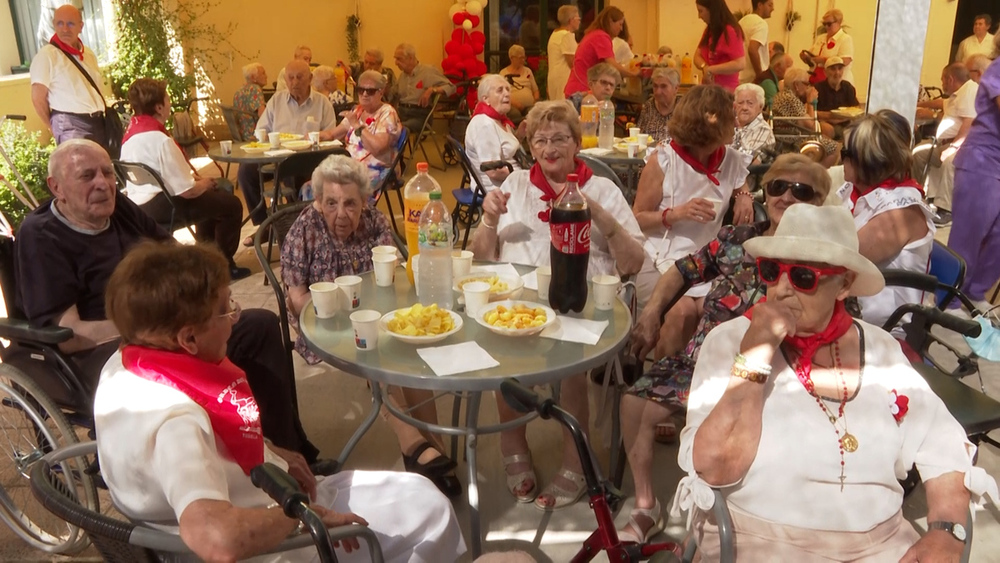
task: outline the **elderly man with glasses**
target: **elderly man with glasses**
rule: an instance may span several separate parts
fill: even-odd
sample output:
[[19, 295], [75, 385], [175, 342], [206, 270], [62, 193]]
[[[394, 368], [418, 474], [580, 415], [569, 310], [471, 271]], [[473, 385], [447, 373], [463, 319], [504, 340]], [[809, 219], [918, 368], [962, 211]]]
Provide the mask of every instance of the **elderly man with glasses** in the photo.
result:
[[838, 57], [843, 61], [844, 67], [843, 80], [855, 85], [852, 67], [854, 52], [853, 38], [846, 33], [843, 28], [843, 13], [836, 8], [823, 14], [822, 24], [827, 32], [818, 36], [811, 50], [800, 52], [800, 58], [811, 67], [815, 67], [811, 81], [814, 84], [822, 81], [826, 78], [824, 69], [827, 59], [831, 57]]

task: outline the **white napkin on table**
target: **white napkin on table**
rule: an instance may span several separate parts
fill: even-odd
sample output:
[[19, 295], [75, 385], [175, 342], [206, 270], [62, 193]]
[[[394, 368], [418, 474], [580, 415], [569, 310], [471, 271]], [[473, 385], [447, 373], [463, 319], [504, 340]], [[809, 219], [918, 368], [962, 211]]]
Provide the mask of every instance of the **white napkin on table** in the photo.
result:
[[613, 149], [604, 149], [595, 147], [595, 148], [582, 149], [578, 152], [585, 154], [595, 156], [607, 156], [613, 153]]
[[521, 276], [525, 288], [537, 291], [538, 287], [537, 279], [536, 270], [533, 270], [528, 273]]
[[340, 147], [344, 144], [339, 140], [332, 140], [330, 141], [323, 141], [319, 142], [318, 146], [323, 148], [330, 147]]
[[436, 347], [420, 348], [416, 350], [418, 354], [432, 369], [439, 376], [443, 376], [488, 369], [499, 366], [499, 362], [475, 342], [471, 341], [458, 344]]
[[488, 272], [508, 277], [518, 277], [520, 276], [516, 269], [509, 263], [502, 264], [478, 265], [473, 265], [469, 273], [483, 273]]
[[264, 152], [265, 155], [272, 157], [290, 155], [296, 152], [288, 149], [277, 149], [275, 150], [269, 150]]
[[594, 345], [599, 341], [602, 334], [609, 324], [608, 320], [596, 321], [565, 316], [559, 316], [557, 321], [543, 331], [540, 336], [563, 341]]

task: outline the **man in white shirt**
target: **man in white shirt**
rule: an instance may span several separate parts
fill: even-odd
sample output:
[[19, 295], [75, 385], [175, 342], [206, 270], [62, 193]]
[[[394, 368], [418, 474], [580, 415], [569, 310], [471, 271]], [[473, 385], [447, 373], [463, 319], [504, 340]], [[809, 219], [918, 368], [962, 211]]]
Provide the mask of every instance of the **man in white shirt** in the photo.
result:
[[768, 23], [764, 20], [769, 19], [774, 9], [774, 0], [752, 0], [753, 11], [740, 19], [739, 24], [742, 28], [745, 41], [745, 51], [751, 64], [744, 67], [739, 79], [741, 83], [754, 82], [759, 75], [768, 68], [769, 57], [767, 53], [768, 49]]
[[985, 55], [991, 59], [995, 58], [994, 47], [994, 35], [989, 33], [992, 22], [991, 16], [987, 14], [980, 14], [975, 17], [973, 31], [973, 35], [969, 36], [960, 43], [955, 57], [955, 62], [963, 62], [971, 56], [978, 53]]
[[918, 116], [927, 110], [940, 109], [944, 111], [936, 133], [937, 145], [932, 152], [929, 143], [922, 143], [914, 149], [914, 176], [919, 182], [926, 168], [927, 174], [924, 181], [928, 200], [932, 201], [938, 209], [938, 216], [935, 220], [936, 224], [943, 225], [950, 222], [951, 200], [954, 178], [953, 160], [966, 137], [976, 116], [975, 100], [979, 84], [969, 79], [969, 71], [963, 63], [952, 63], [942, 71], [942, 88], [947, 97], [918, 103]]
[[[311, 67], [312, 55], [311, 48], [305, 45], [297, 45], [293, 54], [293, 60], [305, 61], [306, 65]], [[276, 91], [286, 90], [285, 68], [282, 68], [279, 72], [276, 82]]]
[[75, 6], [67, 4], [56, 9], [52, 20], [55, 33], [50, 39], [51, 43], [44, 45], [33, 59], [30, 70], [32, 103], [36, 112], [44, 123], [48, 123], [57, 144], [71, 138], [84, 138], [92, 140], [107, 148], [108, 143], [104, 120], [105, 103], [102, 94], [97, 91], [70, 58], [74, 58], [81, 64], [95, 84], [100, 85], [103, 81], [96, 57], [91, 49], [86, 49], [79, 37], [83, 26], [82, 15]]

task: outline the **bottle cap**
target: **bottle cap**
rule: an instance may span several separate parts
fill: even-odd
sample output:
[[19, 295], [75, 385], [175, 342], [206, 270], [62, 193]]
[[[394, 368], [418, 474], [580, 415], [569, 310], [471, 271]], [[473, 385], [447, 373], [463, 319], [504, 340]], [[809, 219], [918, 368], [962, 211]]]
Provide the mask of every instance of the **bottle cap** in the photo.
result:
[[428, 171], [428, 164], [425, 162], [418, 162], [417, 165], [417, 171], [423, 173]]
[[577, 183], [578, 181], [578, 174], [574, 173], [571, 173], [567, 175], [567, 182], [572, 182]]
[[430, 200], [441, 200], [442, 196], [441, 192], [437, 190], [430, 192], [429, 197]]

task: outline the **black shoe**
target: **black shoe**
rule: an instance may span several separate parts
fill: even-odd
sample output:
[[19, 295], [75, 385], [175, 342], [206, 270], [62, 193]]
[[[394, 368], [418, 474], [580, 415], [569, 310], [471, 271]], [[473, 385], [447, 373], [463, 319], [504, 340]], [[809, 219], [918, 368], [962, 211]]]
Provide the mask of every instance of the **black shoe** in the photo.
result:
[[952, 222], [952, 215], [950, 211], [944, 209], [938, 208], [936, 214], [932, 219], [933, 223], [937, 226], [946, 226]]
[[315, 476], [327, 476], [335, 474], [339, 469], [337, 460], [333, 459], [318, 459], [309, 465], [310, 469]]
[[230, 273], [232, 281], [243, 279], [251, 275], [252, 271], [248, 268], [243, 267], [239, 267], [234, 265], [230, 267]]
[[425, 450], [434, 447], [426, 441], [421, 444], [409, 455], [403, 455], [404, 468], [408, 472], [417, 473], [431, 480], [441, 492], [451, 499], [459, 497], [462, 492], [461, 484], [455, 475], [449, 473], [453, 472], [457, 465], [455, 461], [442, 454], [425, 464], [418, 463], [419, 458]]

